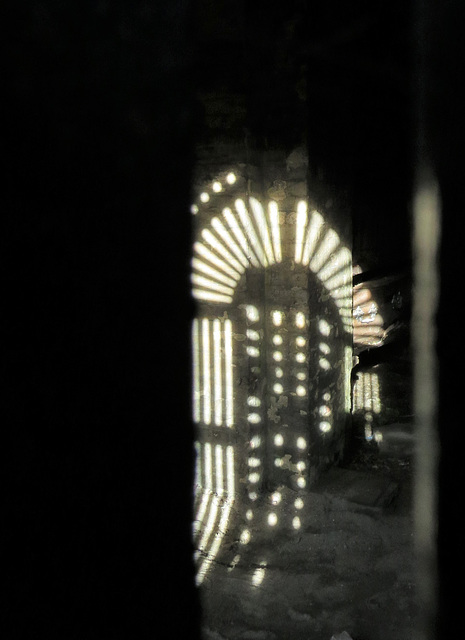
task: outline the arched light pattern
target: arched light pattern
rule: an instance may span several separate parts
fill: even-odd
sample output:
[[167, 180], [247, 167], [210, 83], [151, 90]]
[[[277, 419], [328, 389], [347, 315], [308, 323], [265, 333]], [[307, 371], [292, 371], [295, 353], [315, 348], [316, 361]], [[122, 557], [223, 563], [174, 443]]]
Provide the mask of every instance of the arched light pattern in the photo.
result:
[[319, 212], [313, 210], [308, 217], [305, 203], [299, 203], [297, 208], [296, 231], [295, 262], [309, 267], [329, 293], [338, 308], [344, 328], [348, 332], [352, 332], [352, 258], [350, 250], [343, 246], [337, 233], [326, 225], [323, 218]]
[[368, 441], [373, 439], [373, 414], [379, 414], [381, 411], [380, 389], [379, 378], [377, 373], [367, 372], [357, 374], [353, 392], [353, 407], [354, 413], [362, 413], [365, 424], [365, 437]]
[[197, 548], [195, 558], [198, 562], [198, 569], [196, 577], [197, 586], [201, 584], [219, 551], [223, 537], [228, 529], [229, 520], [235, 497], [234, 456], [234, 451], [232, 446], [215, 445], [214, 449], [210, 442], [203, 445], [196, 443], [198, 476], [201, 484], [198, 488], [195, 502], [194, 541]]
[[223, 320], [203, 318], [204, 319], [194, 319], [192, 327], [193, 369], [193, 418], [195, 422], [209, 425], [213, 423], [217, 426], [223, 426], [232, 427], [234, 419], [232, 345], [232, 328], [231, 321], [227, 319]]

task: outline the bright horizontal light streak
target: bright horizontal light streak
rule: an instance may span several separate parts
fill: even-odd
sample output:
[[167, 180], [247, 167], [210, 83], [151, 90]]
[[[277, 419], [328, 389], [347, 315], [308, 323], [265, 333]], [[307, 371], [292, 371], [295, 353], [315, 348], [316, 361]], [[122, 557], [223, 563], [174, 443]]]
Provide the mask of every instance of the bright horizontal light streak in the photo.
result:
[[192, 258], [192, 265], [196, 270], [208, 275], [217, 280], [232, 287], [236, 287], [236, 281], [230, 278], [222, 273], [211, 267], [201, 260], [197, 258]]
[[267, 223], [263, 208], [260, 202], [252, 197], [249, 200], [251, 205], [253, 214], [258, 228], [265, 254], [269, 264], [273, 264], [275, 262]]
[[302, 264], [306, 266], [309, 264], [309, 261], [312, 256], [320, 235], [324, 222], [323, 217], [317, 211], [313, 211], [311, 216], [304, 248], [303, 247]]
[[199, 286], [214, 290], [215, 291], [233, 296], [234, 294], [234, 289], [218, 283], [202, 276], [193, 273], [191, 276], [191, 280], [193, 284]]
[[223, 215], [240, 246], [245, 255], [253, 266], [257, 267], [261, 266], [259, 262], [252, 251], [250, 250], [249, 245], [236, 219], [229, 208], [225, 208], [223, 211]]
[[346, 309], [350, 309], [351, 314], [352, 312], [352, 297], [345, 297], [347, 298], [343, 298], [335, 299], [335, 303], [337, 307], [341, 308], [345, 307]]
[[221, 221], [217, 217], [213, 217], [211, 221], [211, 225], [213, 228], [224, 241], [231, 251], [237, 258], [240, 262], [244, 268], [248, 268], [249, 262], [246, 256], [225, 228]]
[[237, 281], [240, 279], [241, 275], [225, 262], [217, 257], [217, 256], [200, 242], [196, 242], [194, 245], [194, 250], [200, 255], [232, 278]]
[[251, 220], [244, 202], [240, 199], [235, 200], [235, 207], [239, 215], [239, 217], [246, 232], [251, 245], [262, 266], [266, 267], [269, 265], [263, 249], [256, 234]]
[[334, 230], [330, 229], [326, 234], [316, 252], [310, 263], [310, 269], [315, 273], [321, 269], [330, 256], [340, 243], [339, 235]]
[[326, 281], [324, 283], [325, 288], [330, 291], [346, 285], [352, 285], [352, 269], [349, 267], [343, 269], [330, 278]]
[[214, 357], [214, 418], [216, 426], [222, 426], [222, 411], [223, 407], [222, 390], [221, 352], [221, 323], [219, 319], [215, 319], [213, 322], [213, 335]]
[[193, 419], [195, 423], [200, 422], [200, 380], [199, 343], [199, 320], [194, 318], [192, 328], [193, 361]]
[[219, 302], [232, 303], [232, 297], [224, 295], [225, 294], [220, 294], [213, 292], [196, 289], [192, 289], [192, 295], [197, 299], [204, 300], [214, 302]]
[[225, 320], [224, 325], [224, 351], [225, 373], [225, 403], [226, 425], [228, 427], [233, 427], [233, 379], [232, 350], [232, 325], [230, 320]]
[[346, 248], [342, 246], [331, 258], [331, 259], [323, 269], [319, 272], [318, 276], [320, 280], [325, 281], [333, 275], [344, 267], [351, 267], [352, 261], [352, 256], [350, 251]]
[[302, 259], [304, 233], [307, 222], [307, 204], [303, 201], [299, 201], [297, 209], [296, 229], [295, 252], [295, 263], [301, 263]]
[[341, 298], [346, 298], [352, 295], [352, 286], [350, 285], [345, 285], [331, 290], [330, 292], [331, 296], [334, 300]]
[[261, 460], [258, 458], [251, 456], [253, 457], [249, 457], [247, 462], [249, 466], [253, 468], [257, 467], [261, 465]]
[[210, 333], [209, 320], [205, 318], [202, 321], [202, 344], [203, 366], [203, 422], [208, 426], [211, 422], [211, 381], [210, 358]]
[[211, 231], [205, 228], [202, 232], [202, 236], [206, 242], [212, 246], [217, 252], [221, 254], [234, 269], [239, 273], [244, 273], [245, 269], [243, 265], [239, 262], [211, 232]]
[[279, 215], [277, 203], [273, 201], [271, 201], [268, 206], [269, 216], [271, 226], [271, 230], [273, 246], [274, 253], [276, 262], [280, 263], [282, 259], [281, 248], [280, 230], [279, 221]]

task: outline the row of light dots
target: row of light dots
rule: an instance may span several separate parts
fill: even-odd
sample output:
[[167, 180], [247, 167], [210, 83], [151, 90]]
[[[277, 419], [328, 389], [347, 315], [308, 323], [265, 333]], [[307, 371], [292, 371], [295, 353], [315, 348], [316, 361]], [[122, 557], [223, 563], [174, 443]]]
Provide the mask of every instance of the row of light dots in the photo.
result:
[[[212, 191], [217, 194], [223, 191], [224, 186], [219, 180], [215, 180], [210, 187]], [[229, 172], [225, 178], [225, 182], [229, 185], [233, 185], [237, 181], [237, 177], [235, 173]], [[210, 194], [206, 191], [200, 193], [199, 199], [201, 203], [205, 204], [209, 202], [210, 198]], [[192, 214], [196, 215], [199, 211], [199, 207], [197, 204], [193, 204], [190, 209]]]

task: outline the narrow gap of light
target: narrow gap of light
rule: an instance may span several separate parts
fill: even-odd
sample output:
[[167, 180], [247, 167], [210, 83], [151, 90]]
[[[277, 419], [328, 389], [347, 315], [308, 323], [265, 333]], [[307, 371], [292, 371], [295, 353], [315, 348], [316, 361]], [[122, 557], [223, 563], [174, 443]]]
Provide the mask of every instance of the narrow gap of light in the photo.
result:
[[210, 356], [210, 328], [208, 319], [204, 318], [202, 321], [202, 338], [203, 374], [203, 422], [208, 426], [211, 422], [211, 379]]
[[379, 414], [381, 410], [381, 407], [379, 391], [379, 379], [377, 374], [372, 374], [371, 377], [372, 394], [373, 400], [373, 409], [374, 413]]
[[316, 252], [310, 263], [310, 268], [314, 273], [318, 272], [330, 256], [340, 243], [339, 235], [334, 230], [330, 229], [326, 234]]
[[205, 560], [199, 571], [197, 578], [197, 584], [201, 584], [209, 567], [210, 567], [218, 552], [223, 538], [227, 530], [227, 527], [231, 510], [234, 500], [229, 498], [228, 498], [225, 503], [213, 542]]
[[192, 289], [192, 294], [195, 298], [201, 300], [205, 300], [213, 302], [224, 302], [228, 304], [232, 302], [232, 297], [224, 295], [225, 294], [220, 294], [213, 292], [196, 289]]
[[260, 338], [260, 334], [256, 331], [251, 329], [247, 329], [246, 334], [249, 339], [254, 341], [258, 341]]
[[235, 485], [234, 462], [234, 449], [232, 445], [228, 445], [226, 448], [226, 459], [227, 481], [227, 492], [230, 497], [234, 497], [235, 493]]
[[226, 424], [227, 427], [232, 427], [234, 418], [233, 413], [233, 374], [232, 351], [232, 324], [230, 320], [225, 320], [224, 325], [224, 351], [225, 373], [225, 402]]
[[349, 297], [333, 299], [336, 305], [340, 310], [344, 306], [347, 310], [347, 315], [352, 315], [352, 296], [347, 296]]
[[219, 319], [215, 319], [213, 322], [213, 336], [214, 358], [214, 418], [216, 426], [221, 426], [222, 422], [223, 405], [222, 390], [221, 352], [221, 323]]
[[205, 241], [213, 247], [217, 252], [221, 254], [234, 269], [239, 273], [244, 273], [245, 269], [244, 267], [225, 247], [208, 229], [203, 229], [201, 234]]
[[222, 496], [224, 492], [223, 463], [223, 447], [220, 445], [215, 445], [215, 475], [216, 485], [215, 490], [218, 495]]
[[227, 570], [230, 572], [236, 567], [239, 562], [240, 558], [240, 554], [236, 554], [233, 559], [233, 560]]
[[325, 337], [329, 336], [332, 328], [330, 324], [324, 319], [320, 319], [318, 323], [319, 332]]
[[246, 348], [246, 351], [249, 356], [254, 357], [259, 357], [260, 353], [259, 349], [256, 347], [248, 345]]
[[305, 314], [301, 312], [297, 312], [299, 313], [296, 313], [295, 322], [297, 328], [305, 328], [306, 324]]
[[350, 414], [351, 408], [351, 400], [352, 384], [351, 379], [352, 367], [353, 355], [351, 346], [344, 346], [344, 380], [345, 402], [345, 412]]
[[238, 242], [245, 255], [253, 266], [258, 267], [260, 266], [260, 264], [253, 252], [250, 248], [240, 227], [232, 212], [228, 207], [223, 210], [223, 215], [227, 222], [231, 230]]
[[192, 328], [193, 361], [193, 419], [195, 423], [199, 423], [201, 414], [200, 411], [200, 373], [199, 350], [200, 347], [199, 342], [199, 320], [194, 318]]
[[269, 526], [274, 526], [277, 524], [278, 520], [276, 513], [272, 512], [268, 514], [267, 521]]
[[284, 439], [282, 435], [283, 434], [276, 434], [274, 438], [274, 442], [275, 446], [282, 446], [284, 443]]
[[195, 481], [194, 479], [195, 484], [201, 486], [202, 482], [201, 478], [202, 476], [201, 450], [201, 445], [197, 440], [194, 444], [195, 454], [196, 452], [195, 461]]
[[312, 257], [324, 223], [323, 218], [317, 211], [313, 211], [311, 216], [304, 248], [303, 247], [302, 263], [304, 266], [308, 265], [311, 258]]
[[207, 288], [215, 291], [233, 296], [234, 294], [234, 289], [218, 283], [214, 281], [198, 275], [194, 273], [191, 276], [191, 280], [193, 284]]
[[206, 246], [200, 242], [194, 242], [194, 250], [200, 255], [213, 264], [222, 271], [227, 274], [232, 278], [237, 281], [240, 279], [241, 275], [228, 264], [219, 258], [210, 250]]
[[319, 349], [322, 354], [327, 355], [331, 352], [331, 350], [328, 344], [321, 342], [323, 343], [319, 343]]
[[364, 382], [364, 406], [365, 410], [372, 410], [372, 397], [371, 382], [371, 378], [370, 373], [367, 372], [363, 374]]
[[252, 211], [255, 219], [267, 260], [269, 265], [275, 263], [271, 242], [267, 223], [263, 208], [260, 202], [252, 197], [249, 200], [252, 207]]
[[246, 256], [231, 236], [217, 216], [211, 219], [211, 225], [213, 228], [224, 241], [229, 248], [239, 261], [244, 268], [248, 268], [249, 262]]
[[268, 262], [261, 244], [257, 236], [245, 204], [243, 200], [237, 199], [235, 202], [235, 207], [239, 215], [239, 217], [246, 232], [251, 245], [258, 259], [263, 267], [268, 267]]
[[253, 586], [257, 587], [263, 582], [265, 574], [265, 569], [264, 567], [260, 567], [255, 570], [255, 571], [252, 577], [252, 582]]
[[352, 286], [350, 285], [346, 285], [333, 289], [332, 289], [330, 293], [332, 298], [335, 300], [337, 299], [350, 297], [352, 294]]
[[280, 263], [282, 259], [281, 248], [279, 217], [278, 207], [276, 202], [271, 201], [268, 206], [269, 216], [271, 228], [273, 247], [276, 262]]
[[271, 317], [272, 319], [273, 325], [278, 327], [281, 326], [283, 319], [283, 314], [282, 312], [277, 310], [273, 310], [271, 313]]
[[202, 499], [197, 512], [195, 518], [193, 529], [194, 533], [194, 537], [198, 536], [202, 528], [208, 504], [211, 497], [211, 491], [207, 491], [207, 489], [203, 487], [202, 495]]
[[235, 287], [237, 283], [234, 279], [230, 278], [224, 274], [211, 267], [201, 260], [197, 258], [192, 258], [192, 265], [196, 270], [201, 272], [231, 287]]
[[258, 308], [252, 305], [246, 305], [246, 313], [247, 319], [251, 322], [257, 322], [260, 318]]
[[303, 201], [299, 201], [297, 209], [296, 229], [295, 252], [295, 263], [301, 263], [302, 259], [304, 232], [307, 222], [307, 204]]

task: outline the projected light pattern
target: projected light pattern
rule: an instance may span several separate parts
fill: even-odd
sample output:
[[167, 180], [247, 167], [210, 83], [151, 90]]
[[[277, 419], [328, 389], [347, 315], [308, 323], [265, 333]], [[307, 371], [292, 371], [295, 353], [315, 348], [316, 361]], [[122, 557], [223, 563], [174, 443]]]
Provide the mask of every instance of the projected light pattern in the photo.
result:
[[386, 334], [384, 327], [384, 321], [379, 312], [378, 306], [373, 298], [371, 291], [362, 284], [353, 288], [353, 334], [354, 344], [369, 347], [378, 346], [383, 344]]
[[306, 202], [300, 202], [298, 206], [296, 229], [295, 262], [304, 266], [308, 265], [310, 269], [317, 277], [333, 299], [338, 309], [344, 327], [348, 332], [352, 332], [352, 261], [351, 252], [343, 246], [337, 233], [327, 227], [321, 214], [314, 210], [308, 217]]
[[204, 318], [202, 319], [194, 319], [192, 331], [193, 359], [193, 418], [196, 423], [201, 422], [206, 425], [214, 424], [218, 426], [224, 425], [232, 428], [234, 418], [232, 364], [232, 325], [230, 320], [225, 320]]
[[232, 446], [212, 445], [208, 443], [201, 445], [198, 441], [195, 445], [197, 454], [195, 498], [194, 540], [197, 548], [194, 557], [198, 564], [196, 580], [197, 585], [201, 584], [218, 553], [223, 538], [227, 530], [231, 511], [235, 498], [234, 451]]
[[354, 413], [362, 414], [365, 424], [364, 430], [366, 440], [370, 442], [373, 438], [373, 414], [379, 414], [381, 410], [379, 376], [375, 373], [367, 372], [357, 373], [353, 394], [353, 409]]
[[[343, 359], [334, 342], [336, 324], [315, 315], [303, 298], [295, 304], [283, 301], [283, 305], [272, 306], [271, 295], [265, 304], [260, 297], [264, 292], [254, 293], [259, 304], [239, 304], [226, 314], [238, 291], [243, 296], [247, 269], [273, 269], [271, 278], [281, 278], [279, 269], [288, 268], [291, 258], [298, 288], [305, 289], [307, 280], [298, 281], [300, 270], [312, 272], [323, 287], [326, 298], [333, 300], [342, 327], [349, 335], [352, 331], [352, 275], [351, 254], [317, 211], [308, 212], [306, 201], [296, 202], [295, 226], [286, 228], [282, 243], [282, 225], [287, 219], [273, 199], [263, 204], [254, 197], [244, 196], [246, 184], [239, 172], [229, 170], [203, 188], [190, 210], [198, 217], [200, 226], [193, 248], [191, 281], [193, 295], [202, 310], [192, 325], [193, 419], [202, 428], [197, 450], [194, 536], [196, 549], [197, 584], [201, 585], [219, 553], [226, 533], [237, 541], [238, 548], [228, 567], [231, 572], [240, 562], [252, 540], [257, 526], [273, 530], [284, 527], [296, 532], [302, 527], [302, 511], [309, 478], [309, 464], [312, 442], [309, 424], [322, 441], [330, 442], [335, 420], [334, 409], [333, 369], [335, 362], [346, 379], [346, 405], [351, 402], [350, 386], [351, 348], [347, 346]], [[265, 577], [267, 560], [258, 558], [259, 562], [251, 577], [252, 586], [259, 586]], [[322, 382], [321, 387], [311, 393], [315, 408], [309, 409], [309, 366]], [[241, 450], [242, 463], [237, 467], [236, 436], [247, 433], [248, 446]], [[284, 485], [296, 495], [290, 514], [284, 499]], [[242, 517], [232, 507], [240, 492]], [[264, 496], [264, 487], [276, 487]], [[310, 354], [315, 354], [317, 360], [309, 364]], [[238, 309], [245, 311], [241, 319]]]

